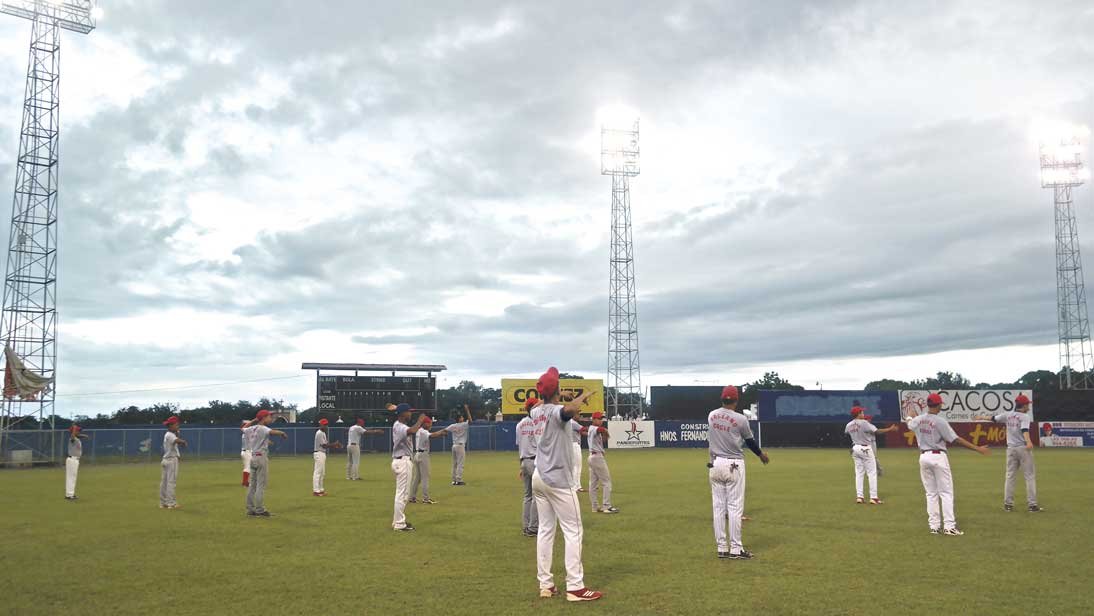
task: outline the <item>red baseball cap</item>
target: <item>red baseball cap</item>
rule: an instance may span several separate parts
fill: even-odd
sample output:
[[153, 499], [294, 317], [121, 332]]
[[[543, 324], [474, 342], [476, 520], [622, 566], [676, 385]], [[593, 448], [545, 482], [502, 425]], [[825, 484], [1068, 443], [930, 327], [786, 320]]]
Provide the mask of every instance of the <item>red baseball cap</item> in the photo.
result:
[[722, 390], [721, 399], [723, 400], [727, 399], [735, 401], [739, 399], [739, 393], [737, 387], [732, 385], [728, 385]]
[[273, 414], [268, 410], [262, 409], [264, 410], [259, 410], [255, 417], [255, 421], [261, 420]]
[[1020, 394], [1016, 397], [1015, 402], [1016, 406], [1025, 406], [1030, 404], [1030, 399], [1023, 394]]
[[425, 416], [423, 420], [423, 425], [430, 425], [433, 423], [433, 419], [429, 416]]
[[326, 426], [330, 423], [329, 422], [326, 418], [322, 418], [318, 422], [320, 426]]
[[936, 393], [931, 393], [927, 398], [927, 405], [930, 407], [937, 407], [943, 405], [943, 400], [940, 395]]
[[552, 396], [557, 392], [559, 384], [559, 371], [554, 367], [550, 367], [537, 381], [536, 389], [541, 398], [548, 398]]
[[356, 422], [358, 426], [359, 425], [365, 425], [365, 419], [363, 418], [357, 418]]
[[604, 413], [599, 411], [597, 411], [592, 414], [592, 419], [602, 418], [604, 417]]
[[69, 429], [69, 431], [73, 433], [77, 432], [81, 430], [80, 426], [76, 424], [72, 424]]
[[177, 416], [172, 416], [163, 422], [163, 425], [167, 425], [176, 424], [180, 421], [179, 420]]
[[856, 406], [851, 409], [850, 413], [852, 417], [856, 417], [864, 412], [865, 409], [859, 406]]
[[524, 407], [526, 411], [532, 408], [539, 402], [538, 398], [531, 397], [526, 400]]

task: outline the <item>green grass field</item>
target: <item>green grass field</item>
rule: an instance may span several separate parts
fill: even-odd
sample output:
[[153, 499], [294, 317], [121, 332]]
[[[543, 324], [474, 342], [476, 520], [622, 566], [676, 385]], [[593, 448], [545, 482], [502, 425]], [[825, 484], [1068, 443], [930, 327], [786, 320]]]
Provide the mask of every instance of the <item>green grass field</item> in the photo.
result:
[[[594, 515], [584, 510], [586, 582], [606, 594], [602, 602], [570, 605], [562, 598], [538, 599], [535, 575], [535, 540], [520, 536], [520, 486], [514, 454], [470, 452], [463, 488], [450, 487], [446, 475], [448, 454], [434, 454], [434, 505], [407, 505], [414, 534], [390, 531], [393, 485], [388, 459], [376, 454], [363, 457], [361, 482], [345, 481], [343, 456], [330, 457], [326, 499], [310, 496], [311, 458], [273, 458], [267, 504], [276, 517], [260, 519], [245, 517], [238, 461], [184, 463], [180, 470], [178, 511], [158, 510], [159, 465], [84, 465], [80, 474], [77, 503], [63, 500], [63, 469], [0, 470], [0, 523], [4, 529], [0, 613], [15, 614], [259, 613], [263, 614], [370, 613], [502, 614], [553, 613], [573, 610], [617, 614], [930, 614], [952, 612], [1004, 614], [1090, 614], [1089, 583], [1094, 577], [1094, 533], [1089, 526], [1094, 508], [1094, 451], [1037, 451], [1041, 514], [1001, 511], [1004, 455], [996, 450], [988, 459], [966, 451], [953, 452], [958, 524], [968, 533], [962, 538], [929, 535], [915, 452], [881, 450], [883, 507], [854, 505], [852, 461], [844, 450], [772, 450], [768, 467], [749, 459], [744, 541], [758, 558], [745, 562], [715, 559], [705, 450], [614, 451], [610, 456], [619, 516]], [[561, 532], [555, 558], [556, 581], [563, 585]]]

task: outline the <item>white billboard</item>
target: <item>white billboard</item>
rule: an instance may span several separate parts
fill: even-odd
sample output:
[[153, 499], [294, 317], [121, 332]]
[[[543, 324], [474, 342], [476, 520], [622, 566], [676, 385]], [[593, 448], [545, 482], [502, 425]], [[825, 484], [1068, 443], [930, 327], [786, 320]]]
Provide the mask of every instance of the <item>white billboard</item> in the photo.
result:
[[[1014, 400], [1022, 393], [1033, 402], [1033, 390], [911, 390], [899, 392], [902, 418], [907, 419], [927, 412], [927, 398], [929, 394], [936, 393], [940, 395], [943, 401], [941, 414], [950, 422], [973, 422], [975, 416], [986, 416], [1015, 409]], [[1031, 419], [1033, 412], [1033, 405], [1031, 401]]]
[[609, 444], [609, 449], [640, 448], [654, 447], [656, 438], [654, 421], [638, 421], [614, 420], [608, 422], [608, 427], [610, 439]]

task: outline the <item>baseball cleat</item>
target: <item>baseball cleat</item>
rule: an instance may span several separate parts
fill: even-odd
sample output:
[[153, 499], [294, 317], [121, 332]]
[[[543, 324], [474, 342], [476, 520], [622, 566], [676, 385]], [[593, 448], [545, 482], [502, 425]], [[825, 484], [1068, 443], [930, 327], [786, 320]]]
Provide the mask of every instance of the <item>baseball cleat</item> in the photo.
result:
[[159, 506], [160, 509], [167, 509], [167, 505], [161, 504]]
[[930, 528], [930, 534], [939, 535], [943, 532], [940, 528]]
[[263, 511], [261, 512], [256, 512], [254, 515], [261, 517], [272, 517], [272, 513], [268, 511]]
[[466, 484], [466, 483], [462, 481], [458, 481], [454, 483], [454, 485], [459, 486], [465, 486]]
[[435, 503], [437, 502], [430, 498], [426, 498], [421, 501], [422, 504], [437, 504]]
[[729, 552], [727, 551], [721, 551], [717, 552], [717, 558], [722, 559], [729, 559], [731, 556]]
[[526, 537], [537, 537], [538, 535], [538, 530], [527, 529], [523, 529], [522, 531], [522, 535]]
[[541, 588], [538, 595], [542, 598], [550, 598], [558, 595], [559, 593], [557, 587], [553, 586], [549, 588]]
[[325, 496], [325, 492], [313, 492], [313, 496], [317, 496], [317, 497], [321, 496]]
[[406, 502], [413, 504], [413, 503], [417, 503], [417, 501], [415, 498], [411, 498]]
[[857, 503], [855, 504], [864, 504], [865, 500], [861, 497], [857, 497], [855, 502]]
[[956, 528], [945, 529], [943, 532], [944, 535], [951, 536], [960, 536], [964, 535], [963, 531], [962, 531], [955, 527]]
[[1044, 509], [1037, 505], [1030, 505], [1028, 509], [1029, 512], [1042, 512], [1045, 510]]
[[167, 505], [166, 508], [169, 509], [181, 509], [181, 505], [177, 504], [172, 504], [174, 505]]
[[746, 515], [742, 514], [741, 518], [742, 522], [749, 521], [753, 520], [752, 519], [752, 518]]
[[405, 527], [401, 528], [395, 528], [394, 530], [401, 532], [406, 532], [413, 531], [416, 529], [411, 524], [407, 523]]
[[601, 599], [603, 594], [597, 591], [593, 591], [587, 588], [573, 591], [567, 591], [566, 597], [568, 601], [576, 602], [581, 601], [591, 601]]
[[738, 554], [730, 553], [729, 558], [732, 559], [746, 560], [754, 558], [754, 554], [747, 550], [743, 550]]
[[619, 509], [618, 509], [614, 507], [609, 507], [607, 508], [601, 509], [601, 513], [610, 514], [612, 514], [619, 513]]
[[1008, 512], [1012, 512], [1015, 510], [1014, 509], [1013, 505], [1007, 504], [1005, 504], [1003, 508], [1004, 508], [1004, 511]]
[[582, 487], [579, 487], [575, 490], [580, 493], [584, 493], [588, 491], [586, 489]]
[[870, 504], [875, 505], [879, 505], [884, 504], [882, 500], [878, 498], [871, 498], [870, 500]]

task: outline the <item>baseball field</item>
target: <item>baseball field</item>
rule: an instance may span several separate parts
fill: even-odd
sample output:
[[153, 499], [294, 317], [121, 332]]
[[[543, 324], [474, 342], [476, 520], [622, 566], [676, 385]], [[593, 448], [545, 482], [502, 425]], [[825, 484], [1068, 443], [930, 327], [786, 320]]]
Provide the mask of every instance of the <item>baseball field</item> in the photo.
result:
[[[1042, 513], [1002, 511], [1003, 451], [986, 458], [967, 451], [952, 452], [958, 523], [965, 537], [929, 535], [915, 451], [881, 450], [883, 506], [854, 505], [852, 461], [845, 450], [771, 450], [769, 467], [749, 457], [744, 543], [758, 557], [751, 561], [717, 560], [714, 551], [705, 450], [614, 451], [610, 456], [618, 515], [584, 513], [586, 583], [606, 595], [602, 601], [582, 605], [536, 596], [535, 540], [520, 536], [520, 482], [514, 453], [469, 452], [464, 487], [451, 487], [445, 473], [449, 454], [434, 454], [434, 505], [408, 504], [408, 519], [418, 530], [399, 534], [390, 529], [393, 487], [388, 459], [378, 454], [362, 457], [362, 482], [345, 481], [343, 456], [330, 456], [325, 498], [310, 495], [311, 458], [272, 458], [267, 504], [274, 518], [246, 518], [238, 462], [182, 462], [177, 491], [182, 510], [158, 509], [159, 465], [85, 465], [80, 471], [77, 502], [63, 499], [63, 469], [0, 471], [0, 525], [4, 529], [0, 611], [6, 614], [302, 614], [335, 613], [402, 614], [541, 614], [578, 611], [617, 614], [935, 614], [939, 613], [1042, 614], [1090, 614], [1089, 583], [1094, 577], [1094, 453], [1078, 450], [1036, 451]], [[561, 533], [557, 536], [555, 579], [563, 586]]]

